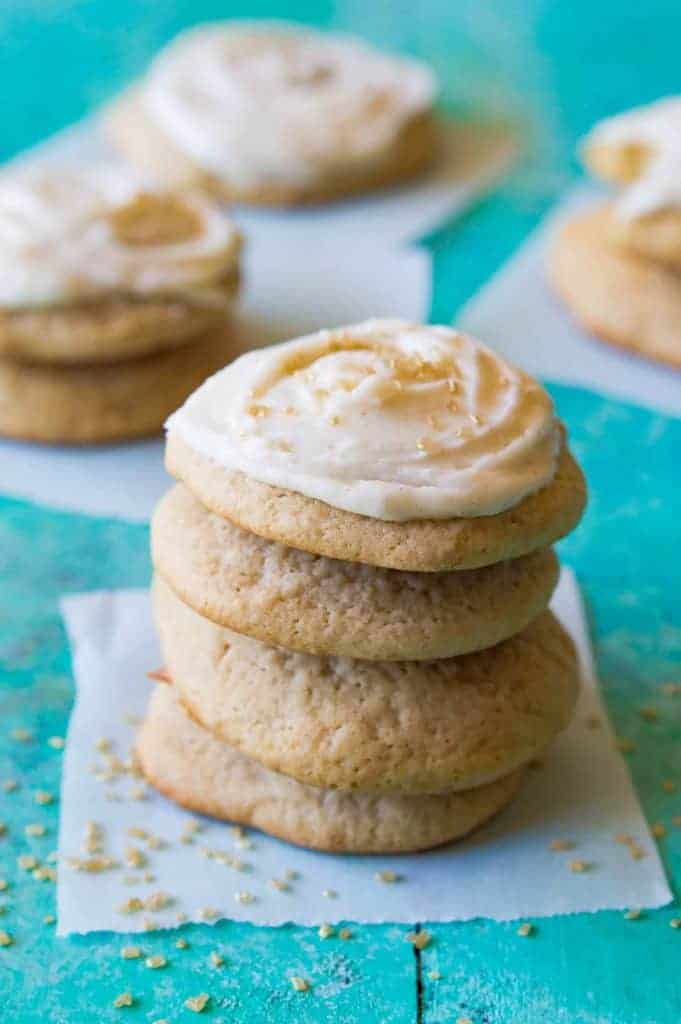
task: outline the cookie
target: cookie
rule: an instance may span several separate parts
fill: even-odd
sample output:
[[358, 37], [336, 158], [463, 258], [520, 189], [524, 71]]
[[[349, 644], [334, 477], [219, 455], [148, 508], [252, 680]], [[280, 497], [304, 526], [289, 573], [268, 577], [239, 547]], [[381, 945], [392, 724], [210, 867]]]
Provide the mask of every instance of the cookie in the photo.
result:
[[548, 273], [551, 284], [586, 330], [603, 340], [643, 356], [681, 368], [681, 277], [667, 267], [636, 255], [611, 241], [611, 209], [605, 206], [572, 218], [559, 231], [553, 242], [549, 256]]
[[238, 272], [234, 272], [220, 284], [224, 290], [225, 304], [204, 304], [180, 297], [158, 297], [146, 299], [123, 295], [53, 307], [6, 310], [0, 310], [0, 357], [10, 357], [36, 364], [79, 365], [120, 361], [185, 344], [221, 326], [225, 320], [225, 306], [238, 293]]
[[434, 77], [422, 63], [383, 55], [360, 41], [286, 25], [223, 22], [204, 26], [182, 34], [159, 54], [142, 80], [113, 106], [104, 121], [107, 134], [116, 147], [146, 175], [168, 187], [200, 187], [227, 201], [269, 205], [286, 205], [326, 201], [402, 182], [424, 170], [434, 157], [438, 133], [432, 111], [435, 91]]
[[666, 264], [678, 271], [681, 267], [681, 196], [678, 183], [681, 170], [681, 157], [678, 140], [681, 129], [681, 97], [672, 96], [609, 118], [597, 124], [581, 146], [585, 165], [598, 177], [621, 188], [613, 204], [610, 225], [612, 239], [631, 251], [651, 260]]
[[207, 511], [182, 485], [177, 485], [159, 503], [152, 522], [152, 554], [155, 568], [177, 594], [199, 614], [229, 628], [268, 643], [308, 652], [378, 660], [423, 660], [448, 657], [488, 647], [520, 631], [546, 607], [558, 578], [558, 562], [550, 548], [480, 569], [441, 573], [411, 573], [330, 559], [264, 540]]
[[151, 191], [126, 170], [110, 166], [78, 168], [66, 164], [0, 174], [0, 355], [35, 363], [64, 365], [122, 361], [180, 345], [220, 327], [238, 292], [240, 235], [220, 207], [198, 194]]
[[0, 434], [19, 439], [58, 444], [94, 444], [148, 436], [159, 432], [165, 419], [202, 380], [243, 350], [243, 338], [228, 324], [187, 345], [128, 361], [88, 366], [51, 366], [25, 363], [0, 357]]
[[326, 851], [352, 853], [395, 853], [422, 850], [464, 837], [511, 802], [523, 777], [522, 769], [483, 787], [451, 794], [418, 797], [343, 793], [315, 788], [270, 771], [226, 745], [191, 720], [181, 708], [170, 686], [160, 685], [154, 691], [137, 741], [136, 756], [146, 779], [162, 793], [191, 810], [256, 828], [292, 843]]
[[427, 662], [384, 662], [309, 655], [271, 647], [221, 627], [195, 614], [159, 577], [154, 586], [155, 617], [167, 670], [183, 705], [197, 722], [228, 744], [274, 771], [288, 775], [302, 783], [332, 789], [415, 794], [466, 790], [502, 778], [540, 754], [569, 721], [577, 698], [579, 672], [571, 639], [550, 612], [543, 613], [521, 633], [489, 649], [456, 658]]
[[519, 505], [495, 515], [442, 520], [426, 519], [397, 522], [374, 519], [341, 509], [290, 490], [260, 482], [240, 471], [228, 470], [189, 446], [177, 432], [170, 432], [166, 444], [166, 468], [211, 511], [264, 538], [324, 556], [400, 570], [430, 572], [477, 568], [507, 559], [513, 559], [550, 545], [571, 531], [580, 520], [586, 501], [586, 486], [582, 472], [564, 444], [553, 481], [545, 487], [523, 499]]

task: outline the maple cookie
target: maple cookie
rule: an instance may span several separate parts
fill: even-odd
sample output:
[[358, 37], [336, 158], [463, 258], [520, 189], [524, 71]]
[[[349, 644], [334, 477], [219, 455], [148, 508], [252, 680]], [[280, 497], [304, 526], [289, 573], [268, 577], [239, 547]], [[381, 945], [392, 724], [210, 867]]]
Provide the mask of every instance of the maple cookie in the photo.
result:
[[0, 435], [26, 440], [57, 444], [95, 444], [149, 436], [159, 432], [165, 419], [201, 381], [243, 350], [243, 340], [230, 322], [214, 329], [189, 345], [152, 353], [144, 357], [109, 364], [52, 366], [25, 363], [0, 357]]
[[619, 189], [613, 201], [567, 222], [556, 235], [549, 259], [549, 277], [556, 290], [587, 329], [604, 340], [650, 358], [681, 368], [681, 140], [681, 97], [671, 97], [599, 122], [581, 146], [586, 167]]
[[424, 169], [433, 157], [437, 137], [432, 109], [436, 91], [433, 74], [420, 62], [381, 54], [362, 41], [281, 23], [215, 22], [182, 33], [157, 56], [143, 79], [112, 107], [105, 122], [110, 138], [130, 161], [164, 186], [200, 186], [227, 200], [259, 204], [287, 204], [319, 202], [403, 181]]
[[257, 828], [296, 844], [327, 851], [354, 853], [395, 853], [422, 850], [464, 837], [507, 805], [513, 799], [523, 775], [522, 769], [485, 786], [455, 793], [429, 796], [377, 795], [329, 791], [306, 785], [262, 767], [258, 762], [237, 752], [195, 723], [182, 709], [170, 685], [158, 685], [154, 691], [137, 741], [136, 756], [145, 777], [162, 793], [191, 810]]
[[238, 291], [240, 236], [222, 210], [198, 194], [148, 191], [124, 169], [53, 167], [0, 175], [0, 356], [33, 364], [80, 365], [128, 360], [185, 344], [222, 325]]
[[476, 570], [441, 573], [411, 573], [334, 560], [264, 540], [207, 511], [183, 486], [177, 485], [160, 501], [152, 520], [152, 555], [155, 568], [175, 592], [201, 616], [265, 642], [311, 653], [331, 653], [350, 657], [383, 660], [409, 659], [420, 660], [449, 657], [491, 646], [521, 630], [547, 606], [558, 578], [558, 561], [550, 549]]
[[606, 229], [610, 238], [632, 252], [652, 261], [665, 264], [678, 271], [681, 265], [681, 96], [666, 98], [608, 119], [596, 125], [582, 145], [582, 155], [587, 166], [596, 176], [623, 189], [612, 207]]
[[369, 792], [438, 793], [467, 789], [494, 781], [538, 756], [569, 722], [578, 693], [578, 667], [572, 641], [549, 611], [544, 613], [519, 634], [487, 650], [453, 659], [398, 663], [309, 655], [263, 644], [211, 623], [186, 606], [160, 578], [154, 586], [154, 609], [165, 665], [183, 705], [194, 719], [225, 742], [269, 768], [313, 786]]
[[636, 353], [681, 368], [681, 275], [667, 265], [646, 259], [612, 241], [612, 207], [605, 206], [574, 217], [565, 223], [554, 238], [549, 257], [548, 274], [551, 284], [586, 330], [603, 340]]
[[268, 539], [332, 558], [418, 572], [476, 568], [544, 548], [574, 528], [582, 513], [586, 498], [583, 476], [566, 448], [565, 436], [546, 390], [483, 345], [451, 328], [418, 325], [392, 320], [378, 320], [310, 335], [245, 356], [205, 383], [168, 422], [167, 467], [210, 511]]

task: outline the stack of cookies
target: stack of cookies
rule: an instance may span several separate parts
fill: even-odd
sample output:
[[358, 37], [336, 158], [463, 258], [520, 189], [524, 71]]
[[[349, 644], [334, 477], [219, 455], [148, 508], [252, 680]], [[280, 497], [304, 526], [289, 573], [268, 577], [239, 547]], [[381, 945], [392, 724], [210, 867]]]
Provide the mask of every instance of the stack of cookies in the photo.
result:
[[586, 164], [599, 178], [623, 189], [616, 199], [569, 220], [555, 239], [549, 269], [553, 285], [587, 329], [605, 341], [681, 368], [681, 125], [681, 97], [671, 97], [609, 119], [597, 125], [584, 142], [583, 153]]
[[149, 177], [167, 187], [199, 187], [226, 200], [258, 204], [291, 204], [321, 202], [403, 181], [424, 170], [434, 157], [438, 133], [433, 108], [437, 88], [432, 72], [422, 63], [381, 53], [358, 39], [313, 31], [294, 24], [238, 21], [209, 23], [182, 33], [156, 57], [145, 75], [111, 109], [105, 123], [110, 138], [120, 151]]
[[157, 788], [188, 808], [253, 826], [308, 847], [351, 852], [394, 852], [423, 849], [463, 836], [510, 802], [529, 764], [570, 721], [579, 685], [573, 644], [547, 607], [559, 574], [551, 544], [575, 526], [585, 503], [584, 478], [569, 453], [549, 397], [539, 385], [477, 342], [449, 328], [374, 320], [276, 345], [244, 356], [206, 382], [168, 422], [167, 466], [179, 482], [161, 502], [153, 519], [154, 606], [165, 666], [137, 741], [141, 769]]
[[11, 437], [57, 443], [94, 443], [155, 434], [167, 416], [207, 377], [245, 348], [230, 314], [239, 285], [240, 236], [224, 212], [198, 194], [149, 191], [125, 171], [96, 166], [86, 171], [61, 166], [2, 175], [0, 188], [0, 433]]

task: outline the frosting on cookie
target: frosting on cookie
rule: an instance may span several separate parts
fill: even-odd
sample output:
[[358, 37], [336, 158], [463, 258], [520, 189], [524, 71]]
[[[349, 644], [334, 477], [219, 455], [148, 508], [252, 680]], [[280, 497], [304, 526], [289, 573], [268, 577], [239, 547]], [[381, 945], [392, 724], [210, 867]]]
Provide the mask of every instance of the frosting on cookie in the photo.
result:
[[182, 151], [219, 179], [240, 187], [282, 183], [304, 184], [329, 171], [369, 164], [383, 154], [409, 119], [431, 108], [436, 90], [434, 77], [427, 67], [415, 61], [386, 56], [354, 38], [322, 34], [281, 23], [212, 23], [182, 34], [157, 57], [141, 87], [140, 98], [145, 109]]
[[646, 106], [640, 107], [608, 119], [597, 125], [585, 140], [586, 147], [604, 145], [621, 148], [635, 147], [644, 151], [641, 171], [627, 187], [614, 206], [617, 214], [625, 219], [635, 219], [664, 207], [681, 207], [681, 97], [669, 97]]
[[238, 470], [264, 483], [289, 489], [342, 509], [375, 518], [394, 521], [492, 515], [509, 508], [553, 480], [562, 440], [550, 397], [540, 385], [481, 344], [451, 328], [417, 325], [395, 320], [373, 320], [353, 326], [325, 331], [246, 354], [205, 382], [169, 420], [167, 426], [195, 450], [229, 470]]
[[0, 178], [0, 305], [8, 309], [68, 302], [113, 292], [186, 294], [205, 302], [227, 301], [220, 280], [236, 266], [241, 238], [230, 220], [219, 208], [198, 195], [148, 192], [124, 170], [97, 166], [86, 171], [63, 167], [4, 174]]

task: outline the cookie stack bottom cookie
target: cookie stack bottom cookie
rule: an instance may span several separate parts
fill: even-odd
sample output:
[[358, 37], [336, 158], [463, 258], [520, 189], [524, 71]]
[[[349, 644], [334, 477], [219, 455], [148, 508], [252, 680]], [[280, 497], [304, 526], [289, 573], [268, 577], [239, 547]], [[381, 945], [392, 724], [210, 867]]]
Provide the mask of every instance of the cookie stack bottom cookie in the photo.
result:
[[572, 642], [546, 608], [558, 576], [557, 560], [549, 548], [473, 570], [434, 572], [399, 571], [317, 555], [259, 537], [207, 510], [184, 485], [175, 487], [160, 503], [151, 526], [155, 570], [154, 608], [169, 684], [159, 684], [137, 743], [141, 769], [153, 785], [186, 807], [255, 826], [302, 845], [348, 852], [405, 852], [429, 847], [464, 836], [511, 801], [526, 767], [570, 721], [578, 689], [578, 672]]

